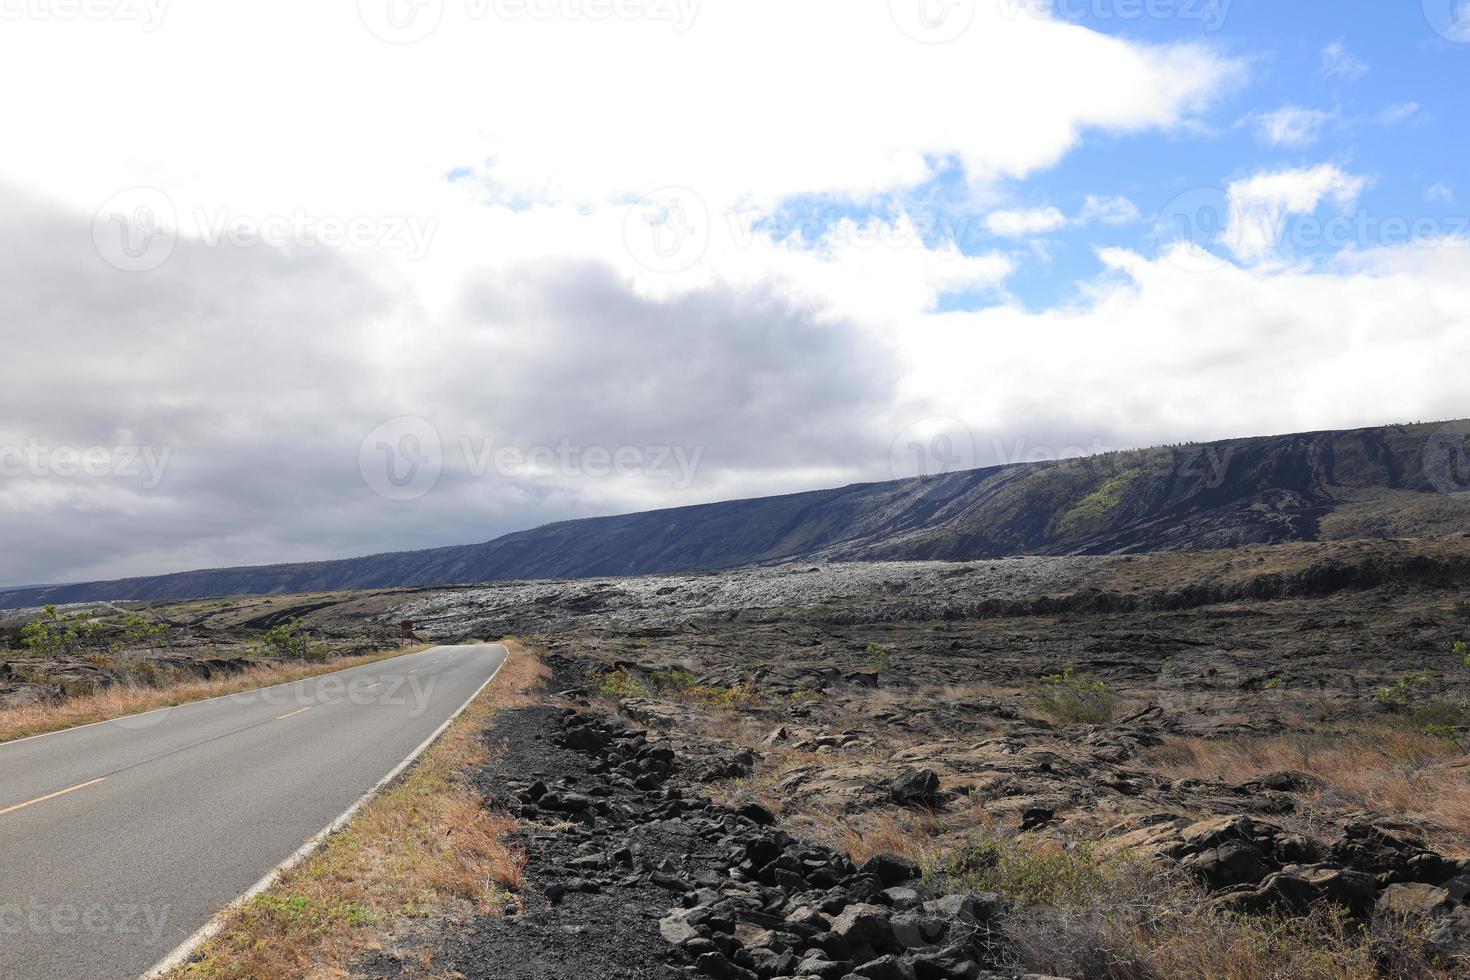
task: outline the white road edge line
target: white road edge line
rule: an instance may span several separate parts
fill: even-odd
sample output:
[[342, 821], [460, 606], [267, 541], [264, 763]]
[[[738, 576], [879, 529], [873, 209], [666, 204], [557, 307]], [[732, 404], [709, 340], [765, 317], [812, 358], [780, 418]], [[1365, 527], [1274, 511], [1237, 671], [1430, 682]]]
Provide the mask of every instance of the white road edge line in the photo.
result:
[[377, 666], [399, 658], [417, 656], [431, 650], [423, 650], [410, 653], [404, 653], [363, 664], [267, 686], [162, 707], [150, 710], [37, 734], [18, 739], [0, 742], [0, 749], [37, 739], [142, 717], [154, 713], [185, 708], [195, 705], [273, 690], [277, 688], [300, 684], [335, 675]]
[[197, 948], [221, 931], [228, 915], [271, 887], [286, 872], [295, 867], [320, 848], [330, 836], [343, 828], [364, 805], [379, 794], [417, 760], [494, 680], [509, 659], [509, 649], [502, 644], [485, 644], [500, 647], [506, 655], [487, 680], [437, 729], [408, 756], [329, 825], [304, 843], [298, 850], [272, 869], [249, 889], [215, 913], [207, 923], [141, 976], [138, 980], [157, 980], [186, 963]]

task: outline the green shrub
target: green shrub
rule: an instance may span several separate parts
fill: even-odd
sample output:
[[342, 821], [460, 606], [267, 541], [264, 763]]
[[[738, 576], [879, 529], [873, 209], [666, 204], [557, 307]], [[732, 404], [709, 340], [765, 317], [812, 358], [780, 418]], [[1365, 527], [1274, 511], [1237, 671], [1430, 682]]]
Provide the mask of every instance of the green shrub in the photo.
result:
[[49, 658], [78, 655], [90, 645], [99, 627], [90, 612], [80, 612], [69, 616], [60, 614], [56, 605], [46, 605], [41, 618], [26, 624], [21, 631], [23, 645], [34, 655]]
[[654, 688], [639, 677], [623, 671], [615, 671], [599, 676], [596, 682], [596, 689], [603, 696], [615, 699], [654, 697], [657, 693]]
[[168, 623], [149, 619], [139, 613], [131, 613], [126, 616], [123, 641], [126, 646], [146, 646], [151, 653], [159, 642], [167, 638], [171, 630]]
[[1404, 711], [1420, 698], [1418, 689], [1434, 681], [1435, 676], [1431, 670], [1425, 670], [1418, 673], [1402, 676], [1394, 685], [1381, 687], [1375, 692], [1374, 699], [1380, 706], [1390, 711]]
[[603, 696], [615, 699], [642, 698], [667, 698], [719, 706], [735, 707], [751, 703], [760, 698], [753, 689], [742, 686], [730, 687], [700, 684], [697, 677], [687, 670], [658, 671], [643, 675], [617, 670], [598, 676], [594, 683], [596, 690]]
[[1034, 698], [1036, 707], [1045, 714], [1059, 721], [1080, 724], [1107, 724], [1116, 717], [1122, 705], [1122, 699], [1107, 683], [1100, 680], [1090, 681], [1075, 676], [1072, 668], [1067, 668], [1062, 673], [1044, 676], [1040, 680], [1040, 687]]
[[995, 837], [969, 843], [952, 852], [941, 862], [931, 875], [941, 880], [944, 891], [996, 892], [1013, 904], [1022, 906], [1064, 904], [1083, 901], [1103, 890], [1114, 871], [1085, 843], [1066, 845], [1051, 841]]
[[891, 669], [893, 662], [891, 654], [885, 645], [874, 642], [867, 643], [865, 652], [869, 663], [875, 670], [884, 671]]
[[266, 655], [282, 659], [311, 659], [311, 645], [299, 618], [270, 627], [262, 636], [263, 651]]

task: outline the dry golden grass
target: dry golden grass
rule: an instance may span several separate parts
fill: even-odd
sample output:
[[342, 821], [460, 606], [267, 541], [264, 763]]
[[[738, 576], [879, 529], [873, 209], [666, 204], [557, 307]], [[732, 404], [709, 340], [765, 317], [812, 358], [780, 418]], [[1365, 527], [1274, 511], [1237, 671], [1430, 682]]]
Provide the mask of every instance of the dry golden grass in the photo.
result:
[[1425, 945], [1424, 924], [1383, 919], [1366, 928], [1340, 917], [1324, 905], [1303, 918], [1245, 917], [1207, 910], [1193, 891], [1161, 880], [1138, 879], [1138, 894], [1123, 893], [1087, 904], [1028, 908], [1008, 916], [1002, 927], [1013, 964], [1018, 968], [1102, 980], [1388, 980], [1463, 977], [1463, 965], [1434, 957]]
[[1307, 773], [1324, 782], [1316, 801], [1364, 808], [1424, 826], [1438, 843], [1463, 849], [1470, 843], [1470, 761], [1457, 743], [1442, 737], [1383, 726], [1336, 732], [1295, 734], [1269, 738], [1234, 740], [1171, 739], [1150, 754], [1149, 761], [1166, 775], [1242, 782], [1272, 771], [1293, 770]]
[[822, 836], [832, 841], [835, 846], [848, 852], [856, 862], [860, 863], [877, 854], [896, 854], [914, 861], [922, 866], [932, 866], [936, 859], [941, 838], [945, 830], [944, 822], [932, 812], [920, 810], [916, 811], [884, 810], [857, 815], [809, 814], [808, 819], [816, 826], [826, 825]]
[[498, 677], [394, 785], [366, 805], [342, 832], [329, 838], [322, 850], [286, 874], [269, 890], [228, 915], [223, 930], [203, 947], [201, 959], [175, 972], [174, 978], [342, 977], [353, 959], [382, 946], [395, 919], [473, 909], [494, 912], [521, 887], [525, 856], [502, 842], [516, 821], [488, 811], [463, 775], [488, 759], [489, 752], [479, 734], [495, 711], [532, 704], [549, 672], [531, 651], [507, 641], [512, 654]]
[[946, 890], [999, 892], [1011, 905], [1000, 923], [1002, 958], [1017, 971], [1103, 980], [1298, 980], [1379, 980], [1383, 978], [1446, 978], [1463, 975], [1458, 965], [1435, 957], [1425, 942], [1428, 921], [1381, 916], [1369, 925], [1349, 919], [1325, 904], [1302, 916], [1236, 915], [1211, 907], [1199, 885], [1155, 862], [1102, 852], [1084, 840], [1063, 841], [1036, 836], [982, 833], [966, 839], [927, 868], [925, 876]]
[[418, 645], [368, 655], [344, 658], [326, 663], [293, 663], [263, 664], [228, 677], [188, 680], [156, 687], [125, 683], [100, 692], [73, 697], [58, 703], [45, 703], [0, 709], [0, 742], [8, 741], [211, 698], [268, 687], [360, 666], [427, 649], [429, 645]]

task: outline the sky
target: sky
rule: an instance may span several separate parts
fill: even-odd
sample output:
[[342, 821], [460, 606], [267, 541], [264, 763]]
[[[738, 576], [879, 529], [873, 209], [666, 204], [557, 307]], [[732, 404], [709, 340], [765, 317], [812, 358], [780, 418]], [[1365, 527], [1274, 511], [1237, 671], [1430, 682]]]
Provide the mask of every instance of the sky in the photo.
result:
[[1311, 0], [634, 0], [0, 0], [0, 251], [0, 343], [0, 585], [72, 581], [227, 565], [301, 561], [474, 542], [554, 521], [1164, 443], [1468, 416], [1470, 345], [1470, 2], [1340, 3]]

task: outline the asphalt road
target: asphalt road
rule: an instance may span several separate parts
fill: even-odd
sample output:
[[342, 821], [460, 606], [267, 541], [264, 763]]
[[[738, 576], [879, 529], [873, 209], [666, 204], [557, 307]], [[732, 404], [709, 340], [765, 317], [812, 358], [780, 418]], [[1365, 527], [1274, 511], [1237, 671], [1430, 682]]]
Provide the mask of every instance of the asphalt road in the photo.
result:
[[306, 680], [0, 745], [0, 977], [20, 980], [136, 978], [196, 931], [213, 915], [335, 820], [414, 751], [485, 684], [507, 656], [504, 646], [445, 646]]

